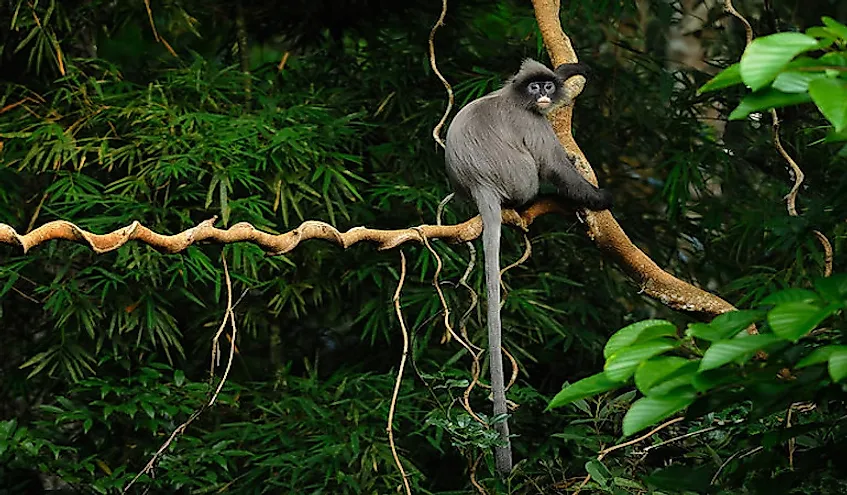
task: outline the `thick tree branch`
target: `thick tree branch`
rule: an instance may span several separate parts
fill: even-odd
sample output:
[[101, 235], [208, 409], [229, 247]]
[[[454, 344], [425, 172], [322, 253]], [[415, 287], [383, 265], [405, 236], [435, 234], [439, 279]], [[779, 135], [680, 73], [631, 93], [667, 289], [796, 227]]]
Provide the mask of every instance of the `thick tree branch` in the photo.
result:
[[[632, 242], [609, 211], [594, 212], [586, 210], [585, 215], [589, 235], [600, 249], [609, 256], [632, 278], [639, 283], [645, 293], [674, 309], [694, 313], [704, 317], [714, 316], [735, 309], [732, 305], [720, 298], [679, 279], [663, 270]], [[555, 0], [533, 0], [536, 18], [546, 47], [554, 66], [564, 63], [575, 63], [577, 59], [569, 39], [562, 30], [559, 18], [559, 2]], [[597, 184], [597, 179], [588, 161], [571, 134], [573, 107], [569, 105], [558, 110], [550, 119], [560, 140], [569, 153], [578, 157], [577, 168], [592, 183]], [[569, 81], [571, 94], [576, 95], [581, 91], [584, 80], [576, 77]]]
[[[225, 244], [240, 242], [251, 242], [261, 247], [270, 254], [284, 254], [296, 248], [302, 240], [320, 239], [332, 242], [345, 248], [362, 241], [377, 243], [379, 250], [395, 248], [410, 241], [421, 242], [421, 234], [428, 239], [439, 239], [456, 243], [476, 239], [482, 233], [482, 220], [477, 216], [457, 225], [423, 225], [419, 227], [393, 230], [382, 230], [363, 227], [354, 227], [343, 233], [327, 223], [316, 221], [307, 221], [287, 233], [273, 234], [261, 231], [246, 222], [238, 223], [227, 229], [214, 228], [215, 217], [177, 234], [165, 235], [153, 231], [136, 221], [129, 225], [106, 234], [94, 234], [68, 221], [52, 221], [20, 236], [10, 225], [0, 223], [0, 244], [19, 246], [25, 254], [32, 248], [47, 241], [61, 239], [85, 244], [98, 254], [114, 250], [133, 240], [147, 244], [161, 251], [172, 253], [180, 252], [196, 242], [204, 241]], [[569, 211], [564, 205], [551, 198], [541, 198], [521, 212], [513, 210], [502, 210], [504, 224], [526, 229], [537, 217], [550, 213], [561, 213]]]

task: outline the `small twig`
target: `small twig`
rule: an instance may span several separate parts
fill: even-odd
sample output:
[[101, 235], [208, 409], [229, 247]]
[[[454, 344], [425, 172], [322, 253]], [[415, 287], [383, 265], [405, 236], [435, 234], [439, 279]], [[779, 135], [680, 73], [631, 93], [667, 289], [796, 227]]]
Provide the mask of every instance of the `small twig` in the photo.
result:
[[714, 485], [722, 471], [725, 467], [730, 462], [736, 458], [736, 457], [740, 459], [756, 453], [764, 448], [761, 446], [752, 449], [746, 453], [742, 455], [740, 455], [742, 451], [739, 451], [735, 453], [726, 460], [721, 465], [715, 474], [710, 481], [710, 485]]
[[436, 213], [436, 225], [441, 226], [442, 224], [442, 217], [443, 211], [447, 203], [451, 201], [454, 197], [456, 193], [450, 193], [440, 202], [437, 208]]
[[[796, 447], [796, 440], [794, 436], [788, 439], [789, 470], [794, 471], [794, 455]], [[788, 429], [791, 427], [791, 418], [794, 406], [794, 402], [789, 407], [786, 414], [786, 423], [785, 428]]]
[[794, 159], [786, 151], [781, 142], [779, 130], [780, 130], [780, 121], [777, 113], [775, 109], [771, 109], [770, 113], [772, 120], [773, 141], [775, 147], [779, 153], [786, 161], [794, 174], [794, 182], [790, 191], [785, 197], [787, 209], [790, 216], [797, 217], [798, 213], [796, 207], [796, 199], [800, 188], [805, 179], [805, 175]]
[[400, 326], [403, 338], [403, 349], [390, 405], [386, 428], [393, 457], [401, 475], [405, 492], [407, 495], [411, 495], [411, 490], [407, 476], [399, 457], [394, 439], [393, 430], [393, 420], [405, 365], [408, 354], [409, 346], [409, 336], [400, 306], [400, 296], [405, 279], [406, 273], [406, 260], [404, 252], [400, 250], [401, 264], [401, 272], [397, 287], [393, 299], [395, 310]]
[[724, 4], [725, 10], [738, 19], [743, 24], [745, 31], [746, 41], [745, 46], [749, 46], [752, 42], [754, 36], [752, 27], [748, 20], [737, 11], [732, 3], [732, 0], [725, 0]]
[[480, 460], [484, 457], [480, 454], [476, 459], [471, 466], [469, 474], [470, 479], [471, 483], [481, 495], [487, 495], [487, 492], [482, 485], [480, 485], [476, 479], [476, 473]]
[[650, 437], [654, 434], [669, 426], [679, 422], [683, 420], [683, 417], [678, 417], [665, 422], [647, 433], [641, 436], [626, 442], [601, 450], [598, 455], [597, 459], [602, 460], [607, 455], [612, 452], [620, 449], [640, 442]]
[[48, 197], [48, 193], [46, 191], [42, 196], [40, 201], [33, 213], [30, 221], [27, 227], [26, 231], [29, 232], [34, 228], [35, 223], [39, 216], [41, 210], [45, 202]]
[[503, 275], [508, 271], [523, 264], [531, 256], [532, 248], [531, 242], [528, 235], [524, 233], [524, 238], [525, 248], [521, 257], [516, 261], [500, 270], [500, 285], [503, 290], [503, 294], [501, 302], [501, 309], [503, 306], [508, 296], [508, 289], [506, 285], [503, 281]]
[[670, 443], [712, 431], [721, 427], [721, 425], [715, 425], [699, 430], [674, 437], [649, 446], [648, 446], [639, 452], [646, 455], [650, 451]]
[[[461, 344], [473, 358], [476, 355], [472, 348], [468, 345], [462, 337], [455, 332], [449, 320], [450, 312], [444, 295], [439, 283], [439, 276], [443, 266], [441, 258], [433, 248], [424, 234], [421, 232], [421, 240], [436, 260], [436, 267], [433, 279], [433, 283], [443, 310], [443, 320], [446, 331], [445, 337], [450, 336]], [[486, 424], [473, 410], [469, 402], [469, 394], [464, 394], [462, 402], [463, 407], [478, 423]], [[473, 359], [478, 362], [478, 357]], [[444, 338], [442, 342], [447, 341]]]
[[477, 346], [472, 342], [467, 333], [467, 321], [477, 306], [479, 298], [477, 293], [468, 283], [468, 279], [475, 266], [476, 256], [476, 249], [471, 241], [467, 241], [466, 245], [469, 251], [469, 257], [468, 264], [465, 271], [457, 284], [463, 287], [468, 291], [471, 298], [471, 303], [460, 319], [459, 324], [460, 332], [467, 342], [478, 351], [484, 350]]
[[[601, 462], [603, 458], [610, 453], [620, 449], [640, 442], [650, 437], [654, 434], [669, 426], [681, 421], [685, 418], [682, 417], [677, 417], [658, 426], [647, 433], [641, 436], [631, 440], [602, 450], [598, 453], [597, 460]], [[579, 494], [582, 489], [591, 479], [591, 475], [588, 473], [573, 494], [575, 495]]]
[[150, 25], [156, 42], [159, 42], [160, 39], [157, 31], [153, 17], [152, 11], [150, 5], [150, 0], [144, 0], [144, 2]]
[[822, 246], [824, 251], [824, 276], [828, 277], [832, 274], [833, 268], [833, 249], [831, 244], [827, 237], [821, 232], [817, 230], [812, 231]]
[[[223, 264], [227, 294], [227, 305], [221, 329], [229, 320], [232, 329], [230, 353], [226, 368], [221, 380], [216, 389], [211, 395], [208, 401], [190, 415], [188, 419], [176, 428], [149, 460], [145, 466], [129, 483], [124, 489], [122, 493], [127, 493], [137, 480], [143, 475], [151, 472], [155, 464], [161, 456], [179, 435], [183, 434], [191, 423], [201, 415], [204, 411], [215, 403], [220, 392], [227, 379], [234, 357], [234, 352], [236, 345], [237, 328], [235, 322], [232, 300], [232, 286], [227, 264], [226, 259], [222, 254]], [[217, 345], [217, 340], [222, 330], [219, 330], [215, 337], [213, 347]], [[214, 362], [215, 357], [213, 353], [212, 361]]]
[[438, 28], [444, 25], [443, 21], [446, 15], [447, 7], [447, 0], [442, 0], [442, 9], [438, 19], [430, 31], [429, 40], [429, 58], [431, 67], [436, 75], [445, 87], [448, 97], [448, 103], [444, 113], [437, 125], [433, 128], [432, 135], [436, 142], [444, 149], [445, 145], [440, 135], [440, 131], [449, 115], [452, 109], [454, 101], [453, 91], [451, 86], [441, 73], [437, 66], [435, 56], [434, 37]]
[[227, 264], [223, 253], [222, 256], [227, 294], [227, 308], [226, 312], [228, 316], [232, 332], [230, 337], [231, 341], [229, 357], [222, 377], [216, 389], [206, 407], [212, 406], [216, 402], [217, 398], [223, 387], [228, 377], [234, 359], [234, 355], [236, 347], [237, 327], [235, 321], [235, 315], [233, 310], [232, 295], [232, 286]]
[[591, 480], [591, 475], [589, 474], [584, 477], [582, 481], [577, 487], [573, 495], [578, 495], [581, 491], [584, 486]]

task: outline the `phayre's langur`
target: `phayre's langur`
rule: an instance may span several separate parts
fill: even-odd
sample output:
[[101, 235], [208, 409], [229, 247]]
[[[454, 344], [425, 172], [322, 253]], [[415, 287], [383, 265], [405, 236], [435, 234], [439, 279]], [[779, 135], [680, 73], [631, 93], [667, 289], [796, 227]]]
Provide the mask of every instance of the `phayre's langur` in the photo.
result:
[[[507, 413], [501, 342], [499, 263], [501, 224], [501, 207], [518, 207], [530, 201], [537, 195], [541, 179], [553, 183], [563, 197], [578, 206], [596, 210], [607, 210], [612, 204], [610, 193], [593, 185], [580, 175], [556, 136], [546, 114], [558, 105], [571, 103], [563, 82], [574, 75], [587, 75], [587, 67], [582, 64], [562, 64], [554, 71], [531, 59], [526, 59], [517, 73], [501, 88], [466, 105], [455, 117], [448, 130], [446, 140], [446, 168], [452, 186], [458, 194], [474, 201], [483, 220], [483, 246], [487, 292], [487, 312], [493, 412], [495, 416]], [[503, 420], [496, 425], [503, 447], [494, 448], [497, 471], [505, 474], [511, 471], [512, 459], [508, 423]]]

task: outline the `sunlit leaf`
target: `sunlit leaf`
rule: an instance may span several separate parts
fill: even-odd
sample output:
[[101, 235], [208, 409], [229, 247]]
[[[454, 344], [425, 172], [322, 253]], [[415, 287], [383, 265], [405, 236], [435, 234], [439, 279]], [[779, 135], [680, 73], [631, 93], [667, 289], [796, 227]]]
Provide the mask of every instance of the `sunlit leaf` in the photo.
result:
[[604, 357], [608, 359], [613, 354], [621, 348], [640, 342], [662, 337], [675, 336], [677, 332], [674, 325], [664, 320], [643, 320], [629, 325], [615, 332], [608, 340], [604, 349]]
[[843, 41], [847, 41], [847, 26], [839, 22], [832, 18], [827, 16], [823, 16], [822, 19], [823, 22], [826, 27]]
[[595, 481], [601, 485], [606, 485], [613, 476], [612, 474], [604, 464], [596, 459], [593, 459], [586, 462], [585, 466], [586, 472], [590, 474]]
[[729, 120], [738, 120], [746, 118], [749, 114], [773, 108], [780, 108], [785, 106], [802, 104], [811, 101], [811, 96], [806, 93], [785, 93], [772, 88], [767, 88], [745, 96], [737, 107], [733, 110], [729, 116]]
[[795, 368], [800, 369], [828, 361], [833, 353], [839, 351], [847, 351], [847, 346], [841, 345], [827, 345], [829, 346], [820, 347], [816, 349], [799, 361], [795, 366]]
[[836, 132], [840, 132], [847, 128], [847, 81], [831, 78], [819, 78], [810, 82], [808, 86], [809, 93], [820, 111], [833, 125]]
[[791, 302], [778, 305], [768, 312], [767, 321], [776, 335], [785, 340], [796, 341], [811, 331], [822, 321], [839, 308], [835, 304], [823, 308], [806, 302]]
[[699, 371], [704, 371], [713, 369], [722, 366], [770, 345], [780, 341], [777, 336], [769, 334], [759, 334], [757, 335], [749, 335], [727, 340], [719, 341], [712, 344], [704, 354], [700, 364]]
[[677, 343], [666, 339], [657, 339], [623, 348], [612, 355], [606, 362], [604, 369], [606, 376], [610, 379], [622, 382], [628, 379], [634, 372], [636, 368], [641, 362], [666, 351], [677, 347]]
[[623, 420], [623, 436], [629, 436], [649, 426], [656, 424], [690, 405], [696, 397], [694, 389], [690, 387], [682, 387], [665, 396], [657, 397], [644, 397], [634, 403], [626, 414]]
[[771, 85], [775, 89], [785, 93], [802, 93], [808, 91], [810, 82], [828, 77], [822, 73], [791, 71], [786, 71], [779, 74]]
[[719, 73], [700, 88], [699, 87], [698, 93], [703, 93], [717, 90], [739, 84], [742, 82], [739, 62], [731, 65]]
[[691, 377], [697, 370], [700, 363], [676, 356], [663, 356], [651, 359], [642, 363], [636, 370], [634, 377], [636, 386], [644, 395], [661, 394], [679, 386], [690, 382]]
[[764, 317], [765, 313], [761, 311], [753, 310], [739, 310], [735, 311], [730, 311], [717, 316], [711, 322], [707, 324], [698, 323], [690, 324], [686, 334], [695, 337], [710, 341], [714, 341], [726, 339], [734, 336], [757, 321]]
[[837, 349], [830, 355], [829, 360], [828, 370], [831, 377], [834, 382], [838, 382], [847, 377], [847, 349]]
[[819, 300], [819, 296], [814, 292], [806, 289], [796, 288], [789, 288], [771, 294], [764, 298], [760, 303], [760, 305], [768, 305], [785, 303], [790, 302], [815, 302]]
[[740, 69], [741, 77], [745, 84], [754, 91], [760, 90], [773, 80], [776, 76], [795, 56], [818, 47], [818, 42], [815, 38], [799, 33], [778, 33], [773, 35], [757, 38], [750, 44], [742, 55], [740, 63]]
[[575, 401], [596, 395], [620, 387], [621, 383], [617, 381], [609, 379], [605, 373], [599, 373], [585, 378], [565, 387], [551, 400], [546, 409], [548, 410], [556, 407], [560, 407]]

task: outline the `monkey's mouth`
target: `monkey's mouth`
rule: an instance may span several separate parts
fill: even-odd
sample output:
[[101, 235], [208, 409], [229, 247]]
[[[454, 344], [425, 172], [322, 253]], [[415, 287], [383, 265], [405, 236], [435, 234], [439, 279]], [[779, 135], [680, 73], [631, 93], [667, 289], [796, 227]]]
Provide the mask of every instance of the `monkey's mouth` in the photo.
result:
[[550, 98], [546, 96], [540, 96], [536, 101], [537, 106], [542, 109], [545, 109], [550, 106], [552, 102]]

